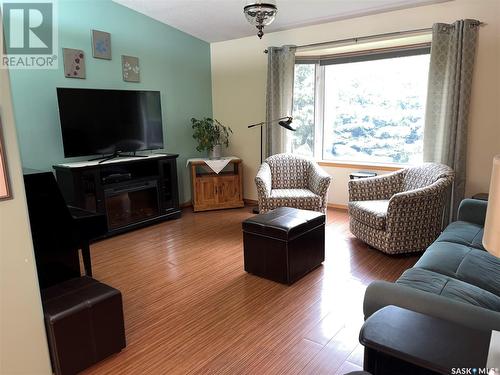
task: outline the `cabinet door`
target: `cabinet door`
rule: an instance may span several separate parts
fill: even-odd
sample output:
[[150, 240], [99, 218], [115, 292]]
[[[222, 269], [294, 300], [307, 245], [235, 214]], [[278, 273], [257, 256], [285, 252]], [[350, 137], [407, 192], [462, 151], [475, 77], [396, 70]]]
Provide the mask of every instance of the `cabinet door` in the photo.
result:
[[216, 179], [212, 177], [197, 177], [195, 183], [195, 209], [204, 209], [216, 207], [217, 203], [216, 184]]
[[177, 174], [176, 159], [168, 159], [159, 162], [160, 184], [160, 198], [161, 206], [162, 210], [166, 213], [175, 209], [179, 209], [178, 188]]
[[217, 202], [222, 205], [229, 204], [237, 204], [242, 200], [240, 190], [239, 176], [235, 175], [231, 175], [229, 176], [221, 176], [217, 178]]

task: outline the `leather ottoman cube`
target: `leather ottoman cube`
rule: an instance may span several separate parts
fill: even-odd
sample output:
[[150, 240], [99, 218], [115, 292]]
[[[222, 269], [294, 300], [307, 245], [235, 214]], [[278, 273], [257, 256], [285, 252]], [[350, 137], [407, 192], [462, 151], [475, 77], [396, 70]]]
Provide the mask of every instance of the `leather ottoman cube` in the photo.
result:
[[120, 291], [89, 277], [82, 277], [69, 280], [43, 290], [42, 298], [46, 328], [53, 368], [56, 375], [65, 375], [76, 374], [110, 355], [118, 352], [126, 346], [122, 305], [122, 299]]
[[309, 211], [286, 207], [281, 207], [266, 213], [257, 215], [248, 219], [243, 222], [244, 256], [244, 269], [249, 273], [282, 283], [291, 284], [319, 266], [324, 261], [325, 251], [325, 215], [319, 212]]

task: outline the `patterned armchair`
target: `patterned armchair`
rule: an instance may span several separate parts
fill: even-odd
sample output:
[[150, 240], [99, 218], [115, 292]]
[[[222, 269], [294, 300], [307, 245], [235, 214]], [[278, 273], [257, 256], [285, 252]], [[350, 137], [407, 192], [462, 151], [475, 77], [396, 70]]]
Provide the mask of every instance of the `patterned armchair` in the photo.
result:
[[258, 194], [259, 212], [264, 213], [273, 209], [283, 206], [315, 211], [326, 212], [327, 202], [327, 192], [332, 178], [317, 165], [314, 161], [298, 157], [291, 154], [277, 154], [266, 159], [261, 166], [255, 178]]
[[443, 212], [448, 191], [452, 184], [454, 177], [454, 173], [452, 169], [444, 165], [436, 163], [425, 163], [420, 166], [404, 169], [384, 176], [349, 181], [349, 202], [350, 230], [358, 238], [375, 248], [389, 254], [416, 252], [425, 250], [438, 236], [441, 231]]

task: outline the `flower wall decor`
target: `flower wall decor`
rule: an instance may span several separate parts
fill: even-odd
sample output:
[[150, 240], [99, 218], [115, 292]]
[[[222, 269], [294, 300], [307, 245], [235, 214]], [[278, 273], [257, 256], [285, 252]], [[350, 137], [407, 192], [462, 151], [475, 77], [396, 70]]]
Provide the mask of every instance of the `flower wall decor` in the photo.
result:
[[96, 30], [92, 30], [92, 49], [94, 58], [112, 60], [111, 47], [111, 34], [106, 32]]
[[140, 82], [140, 75], [139, 58], [137, 57], [122, 55], [122, 64], [123, 80], [127, 82]]
[[85, 59], [85, 53], [81, 50], [75, 49], [63, 48], [64, 69], [64, 73], [67, 78], [75, 78], [84, 79], [86, 78]]

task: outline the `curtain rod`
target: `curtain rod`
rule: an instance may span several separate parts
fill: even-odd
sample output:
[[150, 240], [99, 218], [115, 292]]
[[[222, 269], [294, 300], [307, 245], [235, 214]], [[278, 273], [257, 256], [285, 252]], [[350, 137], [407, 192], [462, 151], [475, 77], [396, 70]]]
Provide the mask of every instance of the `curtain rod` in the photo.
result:
[[[350, 38], [331, 41], [315, 43], [308, 44], [296, 46], [297, 49], [323, 46], [341, 44], [350, 42], [353, 43], [357, 43], [361, 41], [381, 38], [384, 37], [388, 37], [404, 35], [425, 32], [432, 32], [432, 27], [429, 28], [425, 28], [400, 31], [384, 33], [366, 36]], [[485, 25], [485, 23], [478, 21], [475, 26], [480, 26]], [[268, 54], [268, 49], [264, 49], [264, 53]]]

